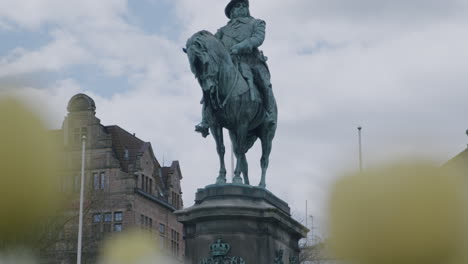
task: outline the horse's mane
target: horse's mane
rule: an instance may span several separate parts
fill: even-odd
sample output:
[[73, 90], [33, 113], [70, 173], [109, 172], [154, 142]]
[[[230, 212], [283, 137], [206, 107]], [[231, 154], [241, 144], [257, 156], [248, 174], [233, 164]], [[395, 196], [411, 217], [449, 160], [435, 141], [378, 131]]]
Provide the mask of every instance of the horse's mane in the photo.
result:
[[197, 44], [202, 50], [196, 52], [206, 52], [211, 53], [215, 56], [211, 56], [215, 63], [218, 65], [227, 61], [230, 60], [229, 54], [224, 46], [210, 31], [203, 30], [196, 33], [190, 38], [188, 39], [187, 43], [187, 47]]

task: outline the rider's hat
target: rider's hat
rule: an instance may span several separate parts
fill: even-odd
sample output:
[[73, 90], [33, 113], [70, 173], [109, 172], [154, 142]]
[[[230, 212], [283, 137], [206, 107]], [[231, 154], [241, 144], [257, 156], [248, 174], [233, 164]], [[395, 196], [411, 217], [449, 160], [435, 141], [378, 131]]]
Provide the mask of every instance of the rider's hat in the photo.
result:
[[239, 2], [243, 2], [247, 4], [248, 7], [249, 5], [249, 0], [231, 0], [228, 4], [225, 9], [225, 13], [228, 18], [230, 18], [230, 15], [231, 11], [235, 4]]

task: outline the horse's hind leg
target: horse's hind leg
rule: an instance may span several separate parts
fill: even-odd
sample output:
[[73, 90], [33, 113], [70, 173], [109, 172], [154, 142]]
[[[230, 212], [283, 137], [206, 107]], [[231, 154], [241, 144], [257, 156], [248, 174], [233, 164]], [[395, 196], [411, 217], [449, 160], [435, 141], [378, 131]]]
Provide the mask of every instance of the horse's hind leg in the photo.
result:
[[244, 179], [244, 184], [249, 184], [248, 171], [248, 165], [247, 160], [245, 155], [247, 151], [246, 152], [246, 148], [245, 135], [242, 134], [243, 130], [241, 129], [236, 130], [242, 133], [234, 133], [230, 131], [230, 135], [232, 143], [234, 153], [236, 157], [236, 164], [235, 168], [234, 173], [233, 183], [242, 184], [242, 178], [239, 176], [242, 172]]
[[248, 165], [246, 157], [246, 155], [245, 153], [240, 155], [241, 169], [242, 175], [243, 173], [244, 182], [245, 184], [250, 185], [248, 174]]
[[230, 136], [232, 144], [233, 151], [236, 157], [236, 164], [234, 170], [234, 175], [232, 181], [232, 183], [238, 184], [242, 184], [242, 179], [240, 176], [241, 172], [239, 164], [241, 159], [238, 145], [238, 138], [236, 134], [230, 131]]
[[220, 166], [219, 174], [216, 181], [216, 184], [221, 184], [226, 183], [226, 171], [224, 157], [225, 152], [225, 148], [223, 140], [223, 132], [222, 127], [219, 126], [215, 126], [211, 128], [212, 135], [215, 140], [218, 156], [219, 156]]
[[266, 172], [269, 165], [269, 158], [272, 148], [272, 142], [274, 135], [275, 134], [268, 130], [262, 133], [264, 134], [260, 137], [262, 148], [262, 154], [260, 162], [262, 172], [261, 179], [259, 186], [263, 188], [266, 188], [266, 179], [265, 181], [266, 176]]

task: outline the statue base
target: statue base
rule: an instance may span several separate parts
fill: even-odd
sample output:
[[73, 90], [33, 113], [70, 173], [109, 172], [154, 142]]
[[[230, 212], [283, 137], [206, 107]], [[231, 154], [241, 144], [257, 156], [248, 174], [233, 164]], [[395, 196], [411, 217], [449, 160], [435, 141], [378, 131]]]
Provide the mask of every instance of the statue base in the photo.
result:
[[242, 184], [222, 184], [218, 185], [210, 185], [197, 191], [194, 206], [176, 212], [177, 218], [184, 226], [186, 258], [188, 264], [231, 263], [263, 264], [284, 263], [298, 264], [299, 247], [298, 240], [306, 236], [308, 229], [293, 219], [290, 214], [290, 209], [287, 203], [278, 198], [266, 189]]

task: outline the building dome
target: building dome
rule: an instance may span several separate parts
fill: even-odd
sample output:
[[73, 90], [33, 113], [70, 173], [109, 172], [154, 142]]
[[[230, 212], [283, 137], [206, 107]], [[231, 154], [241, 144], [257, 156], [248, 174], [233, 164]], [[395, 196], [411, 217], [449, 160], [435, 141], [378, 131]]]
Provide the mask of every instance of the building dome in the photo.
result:
[[89, 111], [95, 112], [96, 108], [94, 100], [90, 97], [84, 94], [78, 94], [74, 96], [70, 99], [70, 100], [67, 107], [68, 112], [72, 112]]

